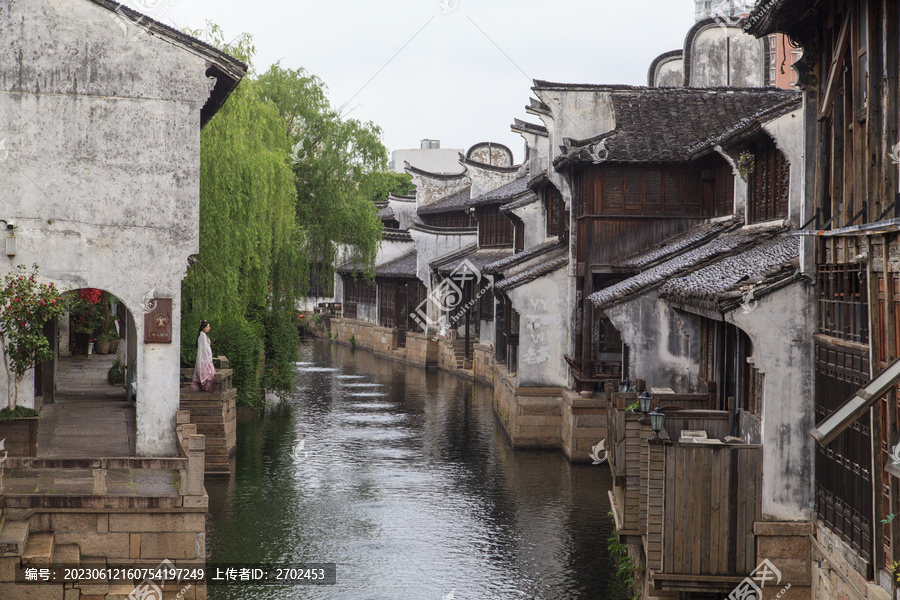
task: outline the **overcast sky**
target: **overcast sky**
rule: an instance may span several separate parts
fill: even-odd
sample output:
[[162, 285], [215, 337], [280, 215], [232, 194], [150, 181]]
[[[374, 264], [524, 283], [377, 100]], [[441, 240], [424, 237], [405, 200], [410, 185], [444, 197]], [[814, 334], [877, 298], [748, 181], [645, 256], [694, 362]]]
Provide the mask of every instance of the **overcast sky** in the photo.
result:
[[466, 148], [480, 141], [496, 141], [510, 146], [519, 162], [523, 157], [523, 139], [508, 129], [514, 118], [537, 120], [524, 112], [533, 79], [583, 83], [620, 83], [645, 85], [649, 63], [660, 53], [682, 47], [685, 34], [693, 23], [693, 0], [481, 0], [327, 0], [323, 2], [296, 0], [128, 0], [123, 3], [175, 28], [204, 28], [207, 19], [223, 27], [228, 40], [244, 32], [253, 36], [257, 52], [253, 67], [261, 73], [276, 61], [289, 68], [303, 68], [325, 81], [333, 106], [345, 106], [351, 117], [381, 125], [388, 150], [418, 147], [421, 138], [440, 139], [444, 148]]

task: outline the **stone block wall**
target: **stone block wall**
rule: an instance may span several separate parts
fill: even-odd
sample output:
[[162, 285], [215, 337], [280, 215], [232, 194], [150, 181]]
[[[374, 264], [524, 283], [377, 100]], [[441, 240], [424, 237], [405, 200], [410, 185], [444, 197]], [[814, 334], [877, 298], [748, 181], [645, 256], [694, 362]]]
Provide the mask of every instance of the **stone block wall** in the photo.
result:
[[494, 349], [492, 345], [480, 344], [476, 344], [474, 348], [473, 365], [473, 372], [475, 380], [483, 383], [492, 385], [494, 381]]
[[572, 390], [562, 390], [561, 415], [562, 449], [570, 462], [592, 462], [590, 455], [593, 446], [604, 440], [607, 436], [606, 413], [606, 402], [605, 395], [597, 394], [600, 398], [584, 398]]
[[538, 448], [560, 448], [562, 444], [562, 390], [551, 388], [520, 388], [511, 381], [503, 366], [497, 365], [494, 386], [494, 404], [495, 410], [513, 447]]

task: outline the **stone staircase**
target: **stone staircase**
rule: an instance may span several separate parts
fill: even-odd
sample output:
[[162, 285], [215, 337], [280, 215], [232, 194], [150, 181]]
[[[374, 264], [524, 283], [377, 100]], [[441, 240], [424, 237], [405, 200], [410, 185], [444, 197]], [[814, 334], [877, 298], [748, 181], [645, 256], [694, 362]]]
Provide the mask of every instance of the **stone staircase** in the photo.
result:
[[229, 459], [236, 449], [236, 405], [237, 389], [232, 386], [233, 371], [228, 368], [228, 360], [224, 357], [218, 357], [215, 361], [216, 371], [212, 392], [195, 392], [190, 389], [190, 384], [193, 377], [193, 369], [181, 369], [180, 409], [190, 411], [190, 422], [197, 425], [197, 433], [206, 435], [206, 448], [205, 463], [207, 476], [230, 476]]
[[470, 340], [469, 354], [466, 354], [465, 350], [466, 344], [464, 339], [457, 338], [451, 343], [456, 360], [456, 366], [460, 369], [469, 370], [473, 368], [473, 362], [475, 342]]
[[[83, 556], [79, 545], [75, 543], [58, 543], [55, 532], [40, 532], [31, 530], [30, 521], [24, 514], [15, 519], [0, 516], [0, 588], [12, 585], [16, 596], [22, 598], [41, 597], [56, 597], [57, 588], [50, 589], [46, 586], [11, 582], [16, 581], [16, 572], [29, 568], [74, 567], [83, 566], [93, 568], [103, 568], [108, 566], [108, 558]], [[127, 600], [134, 591], [137, 582], [110, 582], [93, 580], [75, 584], [74, 597], [94, 596], [108, 600]], [[144, 561], [134, 560], [135, 566], [145, 562], [148, 567], [154, 565], [154, 561]], [[70, 594], [66, 591], [64, 595], [67, 599]], [[16, 600], [11, 595], [9, 600]]]

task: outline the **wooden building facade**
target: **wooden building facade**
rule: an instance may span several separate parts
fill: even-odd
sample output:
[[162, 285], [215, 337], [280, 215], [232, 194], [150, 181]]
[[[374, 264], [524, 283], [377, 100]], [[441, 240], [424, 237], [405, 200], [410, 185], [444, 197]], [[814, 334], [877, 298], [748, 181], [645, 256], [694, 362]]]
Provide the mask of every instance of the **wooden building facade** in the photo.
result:
[[900, 204], [898, 200], [898, 79], [900, 75], [900, 6], [892, 0], [827, 0], [813, 3], [794, 0], [780, 0], [758, 7], [747, 20], [748, 30], [758, 36], [782, 32], [803, 49], [803, 58], [795, 65], [805, 97], [807, 172], [813, 175], [807, 188], [811, 253], [816, 264], [818, 323], [815, 341], [815, 374], [816, 446], [814, 560], [820, 573], [831, 578], [832, 585], [818, 588], [817, 597], [863, 598], [865, 581], [893, 595], [897, 589], [895, 563], [900, 557], [900, 523], [892, 517], [900, 512], [900, 471], [891, 456], [900, 435], [900, 413], [895, 378], [864, 399], [854, 399], [859, 391], [891, 369], [900, 353], [900, 311], [896, 300], [900, 282]]

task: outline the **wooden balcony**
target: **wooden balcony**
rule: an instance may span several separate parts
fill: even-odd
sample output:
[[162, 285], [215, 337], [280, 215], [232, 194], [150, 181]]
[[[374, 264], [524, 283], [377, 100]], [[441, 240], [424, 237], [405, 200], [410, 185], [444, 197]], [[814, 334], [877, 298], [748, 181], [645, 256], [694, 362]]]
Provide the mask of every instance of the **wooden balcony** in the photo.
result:
[[576, 384], [576, 391], [598, 388], [602, 390], [609, 382], [617, 386], [622, 377], [622, 361], [576, 359], [568, 355], [564, 355]]
[[[610, 499], [618, 533], [623, 542], [643, 546], [653, 589], [672, 592], [689, 591], [712, 593], [728, 593], [757, 566], [754, 522], [761, 520], [761, 446], [724, 442], [732, 432], [732, 412], [708, 409], [715, 401], [715, 393], [691, 395], [654, 394], [654, 403], [668, 415], [659, 441], [651, 441], [653, 434], [649, 424], [640, 422], [642, 414], [625, 408], [637, 401], [637, 393], [616, 393], [607, 385], [608, 460], [614, 481]], [[703, 441], [690, 441], [690, 436], [705, 435]]]
[[647, 530], [645, 542], [649, 573], [655, 589], [668, 591], [729, 592], [750, 573], [758, 563], [753, 523], [761, 519], [761, 481], [762, 447], [758, 445], [728, 444], [717, 445], [665, 442], [648, 444], [649, 461]]

